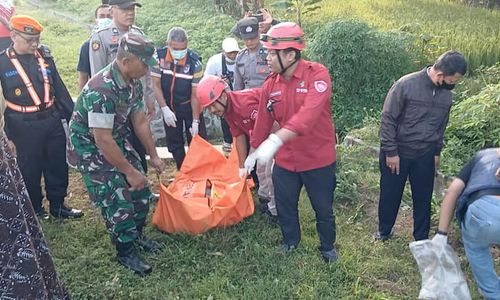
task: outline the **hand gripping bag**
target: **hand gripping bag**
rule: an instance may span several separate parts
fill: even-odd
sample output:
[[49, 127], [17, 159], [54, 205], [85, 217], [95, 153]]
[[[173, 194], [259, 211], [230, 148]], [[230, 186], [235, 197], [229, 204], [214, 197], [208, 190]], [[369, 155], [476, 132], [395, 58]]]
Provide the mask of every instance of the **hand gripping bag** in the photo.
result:
[[181, 232], [195, 235], [216, 227], [227, 227], [237, 223], [254, 213], [254, 204], [250, 188], [252, 183], [239, 177], [239, 166], [237, 152], [234, 146], [228, 159], [210, 144], [200, 137], [194, 136], [181, 168], [177, 173], [173, 182], [168, 187], [160, 182], [160, 198], [151, 222], [160, 230], [169, 233]]
[[409, 247], [417, 263], [422, 279], [422, 284], [418, 299], [461, 300], [470, 300], [471, 298], [469, 290], [463, 274], [461, 270], [459, 261], [457, 256], [450, 245], [442, 247], [434, 243], [427, 238], [426, 240], [417, 241], [410, 243]]

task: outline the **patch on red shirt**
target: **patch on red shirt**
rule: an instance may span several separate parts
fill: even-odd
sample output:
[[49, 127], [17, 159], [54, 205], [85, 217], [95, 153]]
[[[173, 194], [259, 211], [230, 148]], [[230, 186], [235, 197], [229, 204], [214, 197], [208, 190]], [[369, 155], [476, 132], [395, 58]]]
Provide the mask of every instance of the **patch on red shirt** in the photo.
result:
[[251, 113], [250, 115], [250, 119], [252, 120], [256, 120], [258, 112], [258, 111], [254, 109]]
[[326, 82], [321, 80], [322, 81], [315, 81], [314, 84], [315, 89], [319, 92], [322, 93], [326, 91], [328, 86]]

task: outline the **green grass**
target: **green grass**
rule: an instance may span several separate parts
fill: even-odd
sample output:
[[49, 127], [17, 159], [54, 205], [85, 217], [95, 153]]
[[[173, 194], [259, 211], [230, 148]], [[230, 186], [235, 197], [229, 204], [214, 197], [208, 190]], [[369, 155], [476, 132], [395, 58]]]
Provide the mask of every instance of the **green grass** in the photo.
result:
[[427, 34], [433, 37], [433, 42], [440, 46], [436, 52], [430, 54], [434, 60], [443, 50], [454, 49], [464, 52], [473, 68], [477, 68], [483, 65], [493, 65], [500, 60], [500, 11], [480, 8], [474, 8], [446, 1], [426, 0], [411, 1], [403, 0], [364, 0], [330, 1], [324, 0], [322, 4], [322, 8], [315, 13], [308, 22], [318, 24], [339, 17], [343, 18], [356, 17], [369, 23], [384, 31], [390, 31], [405, 27], [418, 35]]
[[[368, 155], [363, 147], [350, 147], [340, 146], [338, 150], [338, 187], [336, 191], [335, 207], [337, 215], [337, 245], [341, 258], [340, 262], [327, 265], [320, 259], [313, 212], [305, 194], [301, 198], [300, 206], [302, 230], [302, 241], [296, 252], [283, 254], [277, 249], [281, 236], [279, 227], [257, 213], [231, 228], [214, 230], [198, 236], [180, 234], [166, 235], [148, 226], [146, 233], [166, 244], [165, 250], [158, 254], [143, 254], [146, 260], [153, 265], [154, 271], [150, 276], [141, 279], [114, 262], [114, 250], [109, 241], [102, 218], [97, 210], [90, 206], [87, 194], [78, 174], [72, 172], [68, 201], [71, 206], [85, 208], [86, 215], [82, 220], [42, 222], [42, 226], [61, 278], [76, 299], [416, 299], [420, 285], [420, 275], [408, 248], [411, 237], [411, 210], [401, 210], [396, 229], [396, 238], [386, 243], [373, 243], [371, 235], [377, 228], [376, 203], [378, 196], [378, 169], [376, 159]], [[162, 42], [167, 31], [172, 25], [181, 25], [188, 29], [192, 41], [191, 46], [206, 58], [218, 51], [219, 44], [233, 23], [229, 17], [217, 15], [211, 7], [191, 7], [192, 1], [143, 1], [144, 7], [138, 11], [138, 24], [158, 43]], [[36, 11], [21, 3], [18, 11], [38, 17], [46, 29], [41, 39], [51, 48], [60, 72], [73, 95], [76, 95], [76, 63], [79, 46], [88, 37], [88, 32], [78, 24], [71, 24], [44, 11]], [[336, 1], [325, 6], [316, 20], [326, 21], [332, 17], [333, 5], [339, 6], [339, 12], [352, 12], [366, 7], [365, 17], [383, 23], [390, 10], [374, 5], [368, 10], [368, 1], [345, 2]], [[99, 1], [74, 0], [70, 1], [56, 0], [52, 4], [74, 14], [78, 20], [91, 21], [94, 8]], [[459, 253], [474, 300], [479, 298], [456, 234], [452, 233], [450, 239]], [[412, 5], [429, 4], [429, 1], [395, 1], [399, 5]], [[497, 13], [485, 13], [486, 17], [477, 16], [477, 21], [497, 19]], [[489, 31], [494, 38], [498, 38], [498, 28]], [[373, 137], [373, 127], [362, 133]], [[407, 17], [410, 13], [397, 11], [398, 15]], [[405, 192], [404, 202], [409, 203], [409, 193]], [[411, 20], [418, 20], [421, 16], [416, 14]]]
[[[313, 211], [304, 192], [301, 196], [300, 207], [302, 238], [299, 248], [288, 255], [278, 250], [281, 234], [278, 226], [268, 221], [266, 217], [257, 213], [231, 228], [213, 230], [197, 236], [182, 234], [164, 234], [149, 226], [146, 231], [148, 235], [164, 243], [167, 248], [159, 254], [141, 254], [153, 267], [153, 273], [142, 279], [117, 264], [113, 259], [115, 252], [109, 241], [104, 224], [98, 211], [92, 208], [78, 174], [72, 172], [71, 177], [69, 203], [75, 207], [84, 207], [86, 215], [82, 220], [44, 222], [42, 225], [60, 276], [76, 299], [348, 299], [415, 299], [420, 287], [420, 275], [408, 247], [411, 238], [411, 211], [401, 211], [396, 228], [396, 238], [386, 243], [374, 242], [371, 235], [376, 229], [376, 203], [378, 192], [378, 171], [376, 159], [368, 157], [363, 147], [339, 147], [338, 176], [335, 205], [337, 220], [337, 247], [341, 258], [339, 262], [328, 265], [323, 262], [317, 249], [318, 244]], [[467, 274], [473, 295], [478, 298], [469, 272]], [[452, 235], [451, 242], [456, 243], [458, 236]], [[462, 264], [468, 269], [462, 253]], [[150, 180], [156, 182], [151, 173]]]

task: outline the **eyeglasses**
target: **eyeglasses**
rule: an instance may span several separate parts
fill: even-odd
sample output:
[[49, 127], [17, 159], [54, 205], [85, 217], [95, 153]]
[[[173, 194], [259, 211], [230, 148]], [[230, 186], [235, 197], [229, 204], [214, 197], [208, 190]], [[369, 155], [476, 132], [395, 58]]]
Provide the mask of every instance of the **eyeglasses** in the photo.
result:
[[33, 43], [39, 44], [40, 42], [40, 36], [29, 38], [26, 37], [21, 34], [18, 34], [18, 36], [19, 36], [29, 44], [35, 44]]
[[260, 41], [265, 42], [271, 42], [272, 45], [276, 45], [281, 42], [296, 42], [300, 44], [302, 44], [304, 41], [303, 37], [288, 37], [278, 38], [274, 38], [266, 34], [261, 34], [260, 39]]

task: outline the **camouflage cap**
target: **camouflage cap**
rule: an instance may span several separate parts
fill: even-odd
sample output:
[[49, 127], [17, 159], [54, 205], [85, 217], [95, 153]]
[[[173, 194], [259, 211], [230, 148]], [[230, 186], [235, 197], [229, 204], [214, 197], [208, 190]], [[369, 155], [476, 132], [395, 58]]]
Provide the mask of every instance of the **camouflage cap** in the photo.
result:
[[154, 57], [155, 49], [154, 44], [143, 36], [139, 34], [131, 33], [127, 33], [121, 37], [119, 44], [119, 48], [123, 49], [124, 51], [132, 54], [139, 58], [142, 62], [149, 66], [156, 66], [158, 62]]
[[237, 22], [237, 26], [240, 33], [240, 35], [242, 39], [253, 39], [258, 37], [259, 35], [259, 23], [257, 18], [253, 17], [246, 17]]
[[139, 3], [133, 0], [109, 0], [109, 5], [113, 6], [117, 6], [121, 9], [127, 8], [134, 5], [140, 7], [142, 7], [143, 6]]

